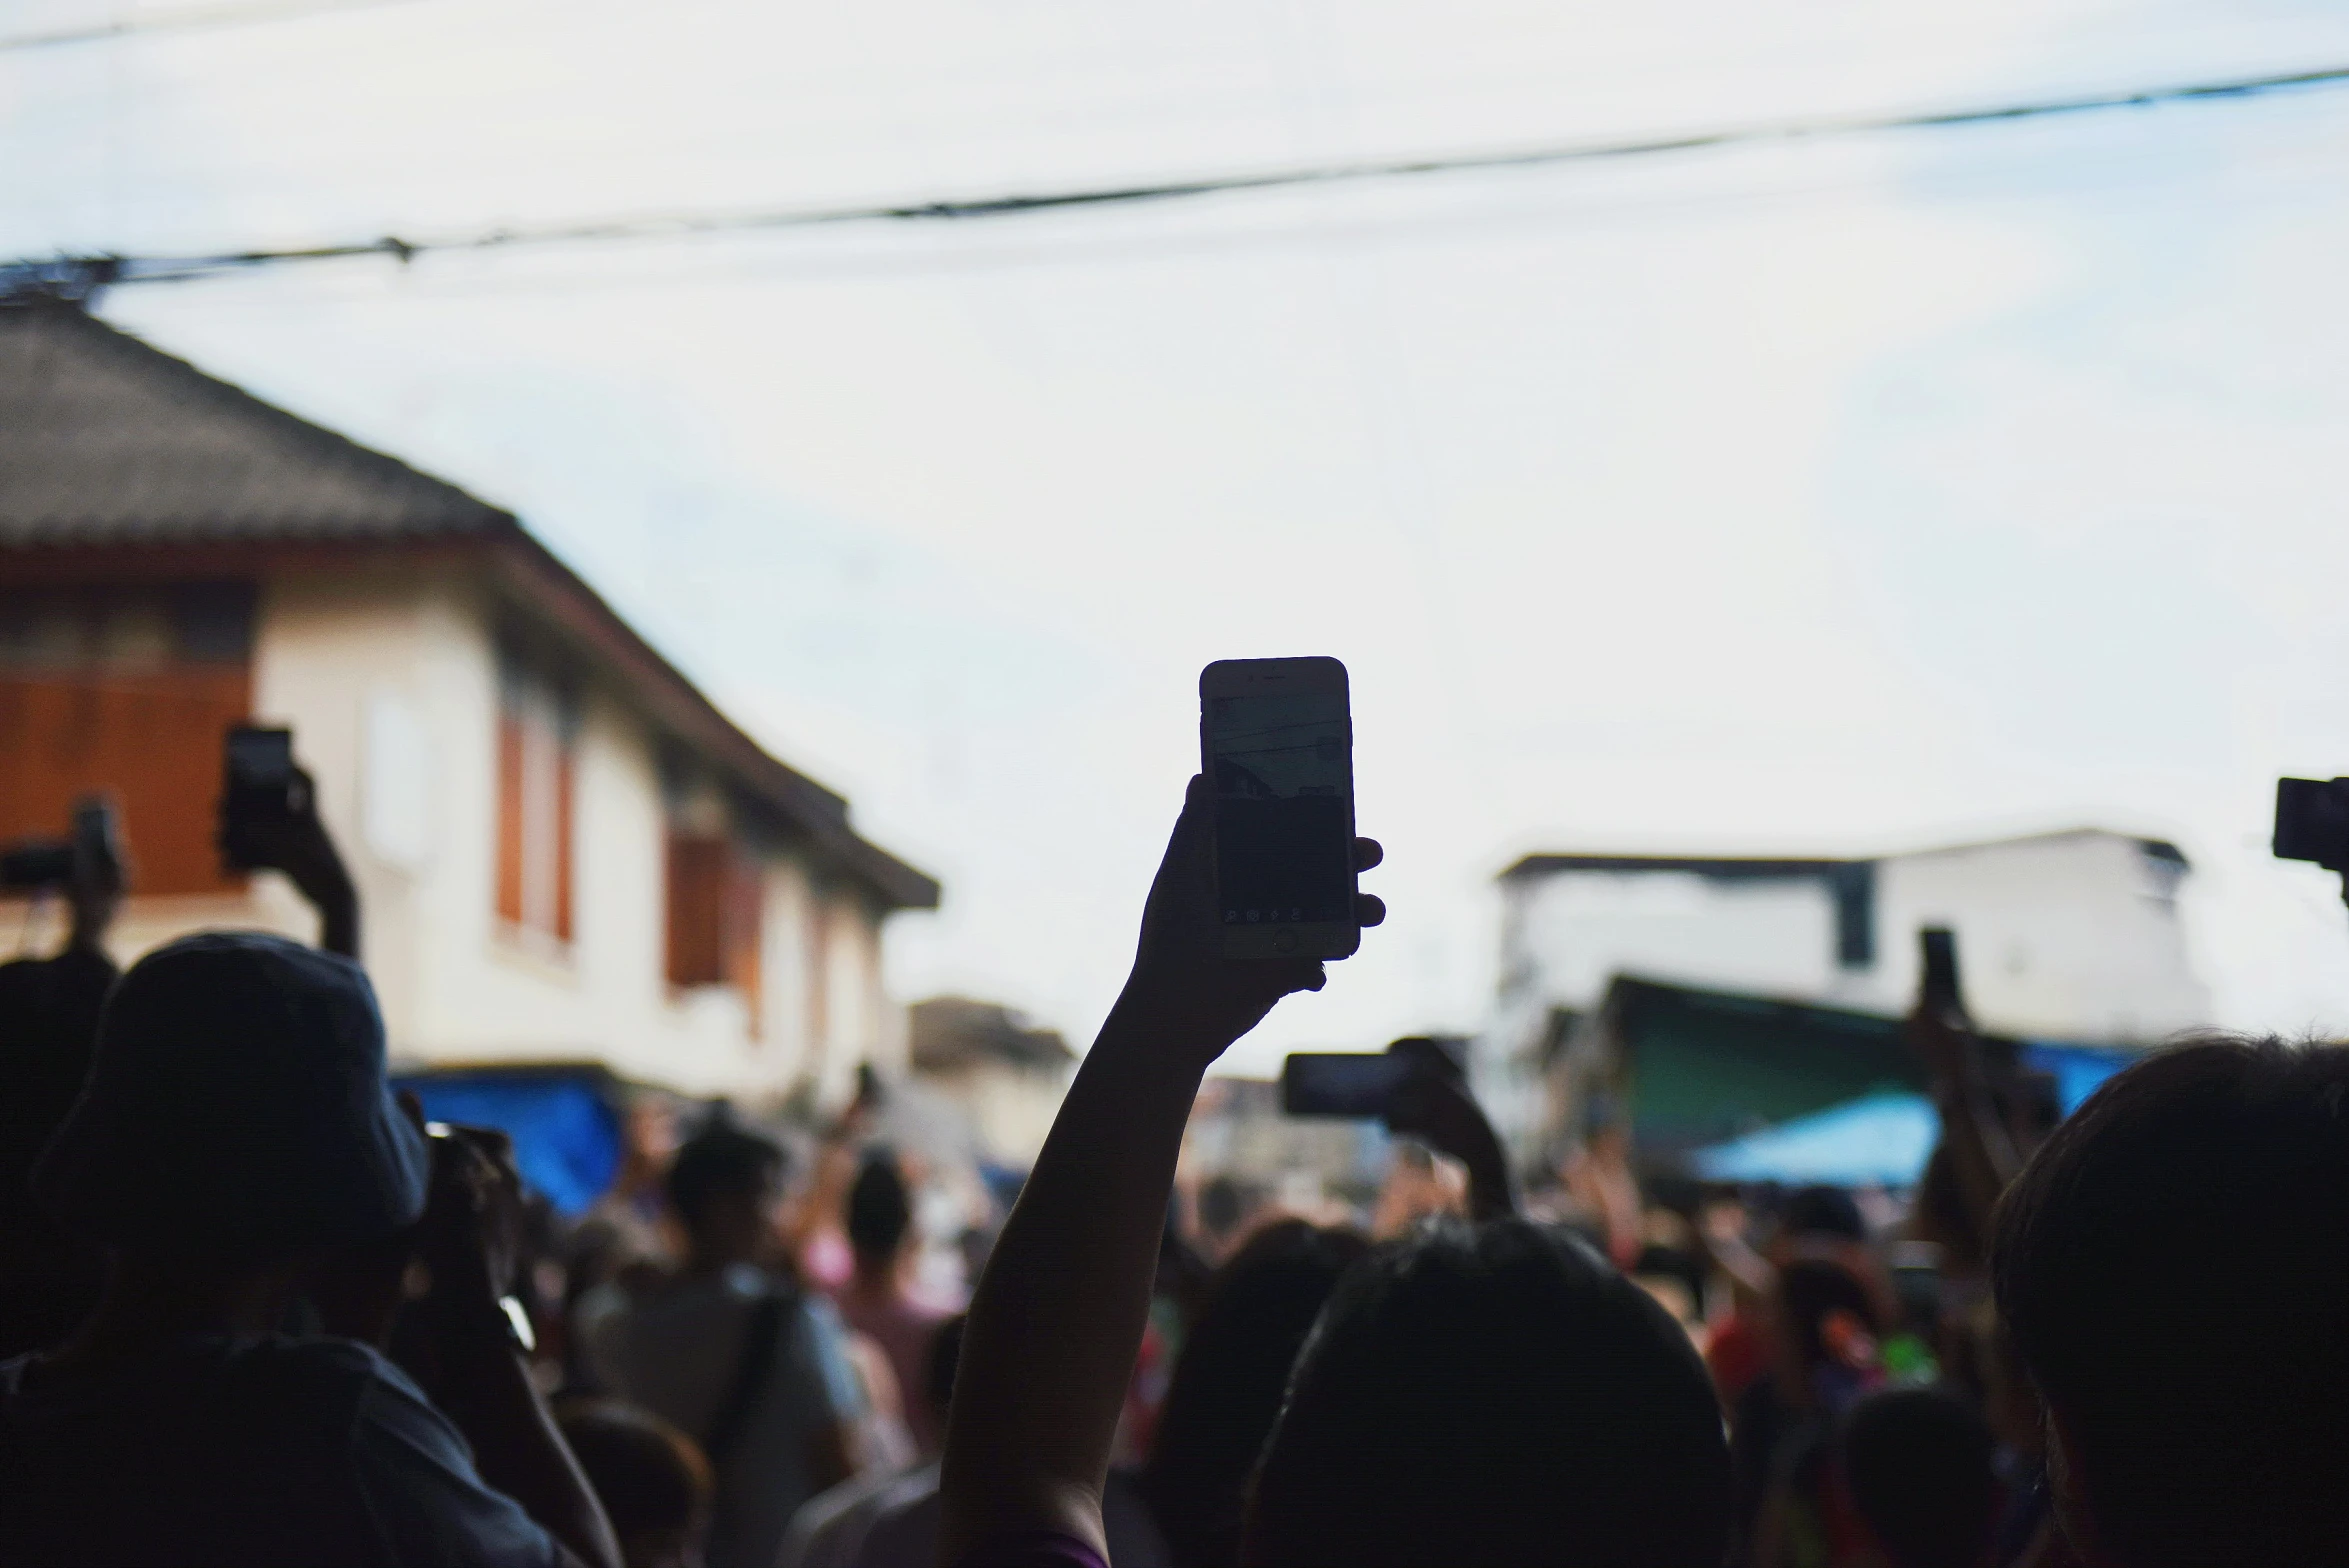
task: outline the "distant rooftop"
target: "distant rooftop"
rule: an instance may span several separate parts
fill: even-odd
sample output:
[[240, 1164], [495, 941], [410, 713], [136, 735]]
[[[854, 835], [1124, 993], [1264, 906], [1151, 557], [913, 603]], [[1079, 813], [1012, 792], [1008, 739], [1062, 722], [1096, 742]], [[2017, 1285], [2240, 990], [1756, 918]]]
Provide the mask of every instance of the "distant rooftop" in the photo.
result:
[[1552, 852], [1528, 854], [1499, 873], [1498, 881], [1512, 882], [1569, 872], [1693, 874], [1715, 880], [1781, 880], [1828, 878], [1848, 868], [1872, 865], [1884, 860], [1982, 849], [2044, 840], [2089, 835], [2130, 839], [2147, 858], [2171, 862], [2182, 870], [2191, 868], [2183, 851], [2170, 841], [2115, 833], [2108, 829], [2082, 827], [2015, 836], [2011, 838], [1922, 847], [1873, 856], [1841, 858], [1710, 856]]
[[1076, 1054], [1057, 1031], [1034, 1027], [1026, 1018], [999, 1004], [958, 997], [939, 997], [913, 1004], [909, 1011], [910, 1060], [917, 1069], [948, 1073], [990, 1061], [1027, 1069], [1056, 1068], [1075, 1060]]

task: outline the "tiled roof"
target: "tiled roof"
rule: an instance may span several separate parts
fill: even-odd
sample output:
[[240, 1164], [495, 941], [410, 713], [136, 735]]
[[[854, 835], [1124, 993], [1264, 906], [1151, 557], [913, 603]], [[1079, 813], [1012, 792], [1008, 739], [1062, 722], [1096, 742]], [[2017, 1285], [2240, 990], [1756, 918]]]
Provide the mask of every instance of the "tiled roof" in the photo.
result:
[[504, 512], [454, 487], [271, 406], [61, 302], [37, 299], [0, 305], [0, 547], [197, 541], [394, 539], [470, 532], [510, 521]]
[[660, 728], [705, 753], [767, 810], [806, 838], [821, 857], [899, 907], [935, 907], [937, 882], [862, 839], [849, 827], [845, 800], [768, 755], [505, 510], [262, 401], [55, 298], [0, 296], [0, 562], [104, 562], [145, 555], [150, 547], [224, 547], [238, 557], [285, 548], [456, 545], [476, 549], [509, 587], [605, 661]]

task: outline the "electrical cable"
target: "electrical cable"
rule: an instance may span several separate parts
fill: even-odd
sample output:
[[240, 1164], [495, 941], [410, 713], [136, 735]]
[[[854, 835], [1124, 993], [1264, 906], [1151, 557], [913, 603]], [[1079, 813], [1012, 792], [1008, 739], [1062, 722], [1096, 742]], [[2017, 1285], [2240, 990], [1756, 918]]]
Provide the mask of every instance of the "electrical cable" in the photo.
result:
[[71, 256], [0, 263], [0, 296], [36, 290], [80, 297], [101, 288], [130, 283], [180, 281], [264, 266], [386, 255], [405, 263], [423, 255], [853, 225], [1008, 218], [1050, 211], [1142, 205], [1222, 194], [1413, 179], [1436, 175], [1525, 169], [1581, 162], [1636, 160], [1669, 154], [1892, 132], [1956, 128], [2349, 85], [2349, 65], [2231, 79], [1954, 109], [1835, 116], [1523, 149], [1301, 165], [1255, 172], [969, 199], [809, 208], [691, 212], [580, 220], [409, 240], [401, 237], [172, 257]]
[[143, 34], [216, 29], [409, 4], [413, 0], [285, 0], [273, 3], [257, 3], [183, 8], [86, 27], [0, 37], [0, 53], [53, 48], [108, 41]]

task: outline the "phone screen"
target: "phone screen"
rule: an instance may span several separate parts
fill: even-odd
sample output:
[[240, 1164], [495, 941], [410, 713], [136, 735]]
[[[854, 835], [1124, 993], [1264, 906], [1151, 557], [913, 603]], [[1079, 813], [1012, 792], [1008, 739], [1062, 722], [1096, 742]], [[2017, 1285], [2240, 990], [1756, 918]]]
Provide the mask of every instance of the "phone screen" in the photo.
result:
[[241, 727], [228, 732], [225, 744], [225, 759], [229, 778], [239, 788], [282, 788], [291, 778], [293, 766], [291, 731], [283, 729]]
[[1353, 921], [1349, 794], [1351, 770], [1348, 706], [1343, 691], [1210, 698], [1206, 705], [1208, 751], [1215, 790], [1219, 901], [1224, 924], [1349, 924]]
[[1282, 1098], [1284, 1112], [1291, 1115], [1375, 1118], [1384, 1115], [1393, 1092], [1409, 1072], [1409, 1062], [1394, 1054], [1328, 1053], [1298, 1053], [1289, 1055], [1283, 1063]]

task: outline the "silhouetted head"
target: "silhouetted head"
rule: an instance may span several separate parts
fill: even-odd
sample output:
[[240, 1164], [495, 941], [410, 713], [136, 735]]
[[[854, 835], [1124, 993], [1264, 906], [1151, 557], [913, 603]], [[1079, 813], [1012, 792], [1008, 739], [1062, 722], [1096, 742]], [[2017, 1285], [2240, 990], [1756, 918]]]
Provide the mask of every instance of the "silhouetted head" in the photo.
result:
[[105, 1005], [91, 1070], [80, 1097], [33, 1174], [36, 1197], [85, 1238], [145, 1256], [261, 1260], [382, 1239], [416, 1219], [424, 1204], [430, 1159], [423, 1131], [394, 1103], [385, 1075], [385, 1033], [369, 981], [356, 962], [261, 932], [213, 932], [181, 938], [143, 957], [118, 981]]
[[1714, 1392], [1687, 1335], [1657, 1304], [1576, 1239], [1514, 1218], [1476, 1228], [1441, 1222], [1362, 1261], [1342, 1279], [1303, 1352], [1252, 1492], [1241, 1560], [1268, 1568], [1339, 1561], [1364, 1567], [1441, 1562], [1593, 1568], [1716, 1568], [1726, 1547], [1730, 1466]]
[[1247, 1217], [1247, 1195], [1238, 1180], [1227, 1174], [1218, 1174], [1203, 1184], [1197, 1193], [1196, 1210], [1199, 1227], [1206, 1237], [1220, 1244], [1232, 1236]]
[[1859, 1242], [1867, 1241], [1867, 1227], [1857, 1203], [1846, 1190], [1821, 1185], [1799, 1188], [1789, 1195], [1779, 1216], [1779, 1234], [1788, 1237], [1814, 1236]]
[[893, 1150], [875, 1148], [864, 1155], [846, 1200], [845, 1229], [859, 1265], [868, 1271], [886, 1270], [895, 1264], [912, 1224], [911, 1196]]
[[1871, 1394], [1852, 1407], [1838, 1432], [1837, 1451], [1852, 1503], [1891, 1568], [1976, 1568], [1992, 1545], [1997, 1503], [1992, 1434], [1981, 1416], [1966, 1402], [1937, 1389], [1898, 1389]]
[[1228, 1568], [1237, 1558], [1245, 1485], [1276, 1419], [1296, 1356], [1341, 1274], [1369, 1251], [1368, 1242], [1352, 1230], [1324, 1229], [1290, 1218], [1263, 1228], [1218, 1269], [1208, 1285], [1200, 1314], [1190, 1329], [1169, 1384], [1143, 1485], [1178, 1568]]
[[698, 1544], [712, 1505], [712, 1474], [698, 1445], [682, 1431], [641, 1408], [617, 1401], [596, 1399], [564, 1404], [557, 1417], [562, 1434], [607, 1513], [627, 1568], [679, 1568], [698, 1561]]
[[666, 1178], [666, 1193], [697, 1261], [706, 1264], [740, 1261], [756, 1256], [769, 1234], [771, 1209], [780, 1193], [787, 1167], [786, 1153], [776, 1141], [743, 1128], [724, 1115], [716, 1115], [680, 1147]]
[[2134, 1064], [2101, 1087], [2036, 1153], [1998, 1208], [1991, 1261], [1997, 1304], [2050, 1413], [2058, 1497], [2074, 1530], [2119, 1567], [2339, 1564], [2349, 1549], [2349, 1425], [2349, 1049], [2216, 1037], [2183, 1045]]

